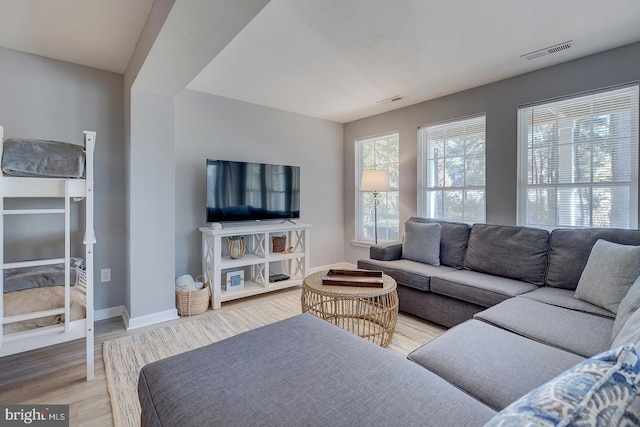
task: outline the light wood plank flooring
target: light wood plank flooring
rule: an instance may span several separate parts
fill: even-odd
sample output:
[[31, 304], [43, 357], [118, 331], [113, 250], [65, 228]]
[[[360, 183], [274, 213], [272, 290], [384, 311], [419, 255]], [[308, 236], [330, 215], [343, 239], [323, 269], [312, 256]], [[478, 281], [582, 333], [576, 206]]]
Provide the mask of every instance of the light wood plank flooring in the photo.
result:
[[[17, 403], [24, 404], [70, 404], [70, 426], [113, 426], [113, 421], [102, 356], [102, 344], [106, 341], [136, 333], [142, 330], [166, 326], [175, 323], [213, 314], [212, 310], [198, 316], [186, 317], [156, 325], [127, 332], [121, 319], [109, 319], [96, 322], [95, 347], [95, 379], [89, 382], [85, 380], [84, 341], [80, 340], [0, 358], [0, 403], [7, 404]], [[443, 327], [401, 313], [393, 339], [388, 349], [404, 355], [443, 332]], [[225, 303], [220, 310], [231, 310], [276, 298], [301, 292], [299, 287], [263, 295]]]

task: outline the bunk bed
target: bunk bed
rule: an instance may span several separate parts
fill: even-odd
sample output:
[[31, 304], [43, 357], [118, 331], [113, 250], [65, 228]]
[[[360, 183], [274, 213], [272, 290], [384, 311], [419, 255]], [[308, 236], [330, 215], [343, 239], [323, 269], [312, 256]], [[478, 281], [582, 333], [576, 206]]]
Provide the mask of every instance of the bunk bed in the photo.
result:
[[[95, 241], [93, 222], [94, 211], [93, 206], [93, 158], [96, 134], [91, 131], [84, 131], [84, 145], [45, 141], [17, 139], [4, 140], [4, 128], [0, 126], [0, 157], [2, 161], [2, 172], [0, 178], [0, 231], [3, 240], [0, 246], [0, 256], [3, 272], [0, 276], [0, 287], [3, 291], [3, 296], [0, 300], [0, 313], [2, 320], [0, 330], [0, 357], [83, 338], [86, 342], [86, 375], [88, 381], [94, 377], [93, 248]], [[5, 246], [5, 218], [9, 215], [64, 215], [64, 257], [8, 262]], [[72, 201], [84, 203], [84, 209], [77, 209], [78, 214], [84, 216], [84, 221], [78, 221], [84, 228], [84, 253], [80, 259], [71, 256]], [[54, 208], [20, 209], [8, 208], [8, 198], [55, 198], [64, 200], [64, 208]]]

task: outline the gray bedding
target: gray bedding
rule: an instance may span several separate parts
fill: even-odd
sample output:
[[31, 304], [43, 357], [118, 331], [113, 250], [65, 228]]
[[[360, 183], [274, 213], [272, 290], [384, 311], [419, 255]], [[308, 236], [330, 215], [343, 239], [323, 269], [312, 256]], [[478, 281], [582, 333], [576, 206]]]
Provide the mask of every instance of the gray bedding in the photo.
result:
[[[8, 269], [4, 271], [3, 282], [3, 291], [6, 293], [28, 289], [52, 286], [63, 286], [65, 282], [64, 271], [64, 263], [43, 266]], [[70, 258], [70, 285], [74, 286], [78, 284], [80, 275], [80, 271], [83, 267], [83, 260], [79, 258]]]
[[77, 178], [83, 178], [85, 171], [85, 164], [84, 147], [79, 145], [61, 142], [12, 138], [4, 141], [2, 161], [2, 171], [9, 175], [27, 177]]

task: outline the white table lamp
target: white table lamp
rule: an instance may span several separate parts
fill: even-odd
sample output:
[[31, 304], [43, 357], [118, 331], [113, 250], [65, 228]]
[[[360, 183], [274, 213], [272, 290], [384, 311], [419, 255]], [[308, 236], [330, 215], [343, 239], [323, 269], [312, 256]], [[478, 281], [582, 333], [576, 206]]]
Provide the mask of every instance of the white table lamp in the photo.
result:
[[389, 174], [387, 170], [363, 170], [361, 179], [360, 190], [364, 192], [373, 192], [374, 200], [374, 226], [375, 244], [378, 245], [377, 220], [378, 193], [385, 192], [390, 190], [389, 179]]

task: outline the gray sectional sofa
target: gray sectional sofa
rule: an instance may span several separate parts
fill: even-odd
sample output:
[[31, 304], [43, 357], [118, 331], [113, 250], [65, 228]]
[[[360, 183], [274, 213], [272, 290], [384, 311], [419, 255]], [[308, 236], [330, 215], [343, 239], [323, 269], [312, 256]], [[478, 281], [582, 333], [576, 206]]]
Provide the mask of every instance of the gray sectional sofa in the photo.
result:
[[420, 218], [410, 218], [406, 224], [417, 236], [406, 232], [405, 239], [421, 239], [419, 225], [437, 224], [441, 227], [440, 250], [440, 265], [433, 265], [407, 258], [402, 252], [403, 243], [375, 246], [370, 249], [370, 259], [359, 260], [357, 264], [359, 268], [383, 271], [396, 279], [399, 286], [400, 310], [451, 328], [480, 312], [507, 299], [520, 295], [549, 304], [560, 299], [561, 304], [571, 304], [572, 308], [604, 316], [614, 317], [613, 313], [575, 299], [573, 295], [594, 244], [599, 239], [626, 245], [640, 245], [640, 230], [630, 230], [596, 228], [586, 229], [556, 229], [551, 232], [541, 229], [524, 227], [480, 224], [469, 225], [464, 223], [449, 222]]
[[371, 248], [371, 259], [358, 261], [358, 267], [385, 271], [397, 280], [401, 310], [452, 327], [442, 335], [412, 352], [406, 360], [306, 313], [194, 351], [150, 364], [140, 371], [139, 394], [142, 410], [142, 425], [391, 426], [559, 425], [640, 425], [640, 360], [634, 346], [640, 339], [640, 231], [603, 229], [548, 231], [521, 227], [452, 223], [413, 218], [407, 224], [404, 243]]

